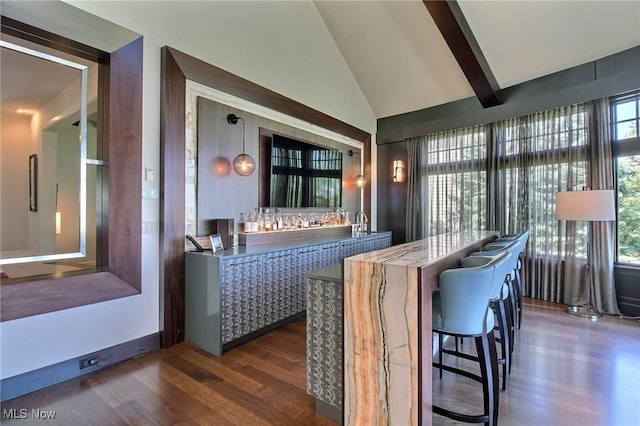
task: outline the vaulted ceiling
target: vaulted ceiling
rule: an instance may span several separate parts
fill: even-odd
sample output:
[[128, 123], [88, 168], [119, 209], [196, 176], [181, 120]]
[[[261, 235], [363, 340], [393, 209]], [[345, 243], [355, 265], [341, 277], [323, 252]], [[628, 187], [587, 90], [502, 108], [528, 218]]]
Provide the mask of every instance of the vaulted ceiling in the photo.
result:
[[[640, 45], [640, 1], [581, 0], [573, 1], [519, 1], [460, 0], [456, 2], [409, 0], [370, 1], [366, 0], [312, 0], [377, 119], [430, 107], [478, 95], [482, 104], [489, 107], [494, 101], [491, 92], [604, 57]], [[2, 85], [4, 98], [17, 86], [4, 67]], [[45, 78], [33, 77], [30, 81], [51, 82], [55, 74], [48, 71]]]
[[[477, 72], [483, 72], [489, 84], [493, 78], [494, 90], [501, 89], [604, 57], [640, 45], [640, 1], [490, 1], [424, 2], [417, 0], [385, 1], [331, 1], [315, 0], [315, 4], [362, 90], [376, 116], [380, 118], [417, 110], [477, 95], [477, 83], [483, 79]], [[455, 56], [430, 13], [436, 7], [438, 23], [451, 26], [451, 20], [441, 16], [448, 2], [458, 25], [466, 35], [470, 50], [479, 55], [478, 67], [468, 78], [462, 68], [465, 60]], [[453, 35], [446, 36], [458, 48], [465, 49]], [[490, 99], [482, 104], [491, 105]]]

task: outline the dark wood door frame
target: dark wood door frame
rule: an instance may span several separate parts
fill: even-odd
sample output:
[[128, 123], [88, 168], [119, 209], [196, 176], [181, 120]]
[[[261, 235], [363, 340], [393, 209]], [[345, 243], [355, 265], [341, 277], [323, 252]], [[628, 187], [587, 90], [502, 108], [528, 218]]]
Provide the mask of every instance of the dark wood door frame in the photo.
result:
[[[190, 80], [229, 94], [261, 106], [267, 107], [362, 142], [364, 146], [365, 177], [371, 183], [371, 134], [228, 72], [165, 45], [162, 49], [161, 100], [161, 166], [160, 183], [161, 187], [160, 208], [160, 279], [162, 298], [161, 347], [166, 348], [184, 340], [185, 313], [184, 308], [184, 276], [185, 222], [184, 212], [185, 194], [185, 143], [186, 81]], [[370, 218], [371, 209], [371, 190], [369, 184], [365, 189], [363, 209]]]

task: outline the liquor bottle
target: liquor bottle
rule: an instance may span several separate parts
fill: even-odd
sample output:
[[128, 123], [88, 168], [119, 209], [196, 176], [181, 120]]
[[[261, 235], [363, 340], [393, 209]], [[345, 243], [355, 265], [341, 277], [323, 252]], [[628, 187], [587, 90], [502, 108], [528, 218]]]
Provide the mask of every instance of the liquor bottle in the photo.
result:
[[259, 215], [258, 213], [258, 232], [263, 232], [265, 231], [265, 227], [264, 216], [261, 212]]
[[251, 221], [250, 225], [251, 233], [257, 233], [258, 231], [259, 226], [258, 225], [258, 215], [255, 209], [251, 216]]
[[238, 226], [238, 232], [241, 233], [246, 233], [246, 217], [245, 213], [240, 213], [240, 218]]
[[271, 215], [267, 213], [267, 214], [264, 215], [264, 230], [267, 231], [271, 231], [272, 229], [272, 220]]

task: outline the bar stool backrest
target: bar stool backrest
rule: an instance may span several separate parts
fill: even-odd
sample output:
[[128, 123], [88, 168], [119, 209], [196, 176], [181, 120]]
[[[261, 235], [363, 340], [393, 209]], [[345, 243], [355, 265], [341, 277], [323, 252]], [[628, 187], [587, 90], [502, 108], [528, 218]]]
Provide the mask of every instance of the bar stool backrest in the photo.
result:
[[495, 260], [490, 262], [476, 267], [448, 269], [442, 272], [439, 277], [439, 281], [442, 327], [440, 331], [452, 334], [477, 335], [487, 332], [486, 321], [495, 272]]
[[501, 250], [488, 255], [484, 254], [487, 252], [478, 252], [472, 253], [461, 261], [461, 266], [464, 268], [481, 266], [493, 262], [495, 269], [495, 273], [492, 287], [490, 293], [491, 300], [496, 300], [502, 297], [502, 287], [513, 268], [512, 261], [512, 254], [507, 250]]

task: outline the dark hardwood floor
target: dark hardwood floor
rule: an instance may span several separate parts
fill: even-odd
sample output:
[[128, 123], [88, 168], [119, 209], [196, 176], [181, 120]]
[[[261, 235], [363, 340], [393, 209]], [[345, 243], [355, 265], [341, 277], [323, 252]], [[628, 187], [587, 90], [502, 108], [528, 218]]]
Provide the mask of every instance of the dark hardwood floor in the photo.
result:
[[[305, 323], [302, 319], [229, 351], [220, 358], [212, 356], [188, 343], [182, 343], [163, 351], [158, 351], [4, 403], [2, 424], [126, 425], [141, 424], [258, 425], [334, 425], [330, 421], [314, 413], [314, 401], [306, 392], [305, 365]], [[500, 393], [500, 425], [607, 425], [640, 426], [640, 322], [608, 316], [596, 322], [566, 315], [562, 305], [526, 300], [524, 322], [517, 340], [512, 373], [507, 391]], [[446, 372], [440, 380], [434, 370], [434, 401], [452, 404], [457, 409], [479, 403], [481, 397], [479, 384]], [[55, 411], [55, 419], [35, 421], [31, 416], [33, 409]], [[29, 421], [5, 418], [10, 409], [27, 410]], [[456, 423], [434, 415], [435, 426]]]

